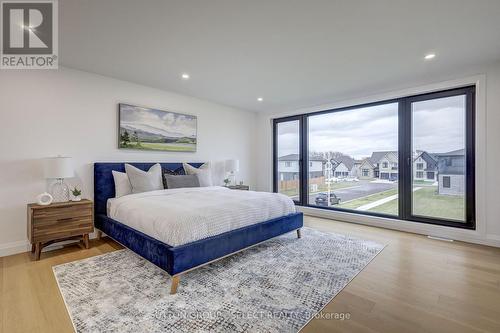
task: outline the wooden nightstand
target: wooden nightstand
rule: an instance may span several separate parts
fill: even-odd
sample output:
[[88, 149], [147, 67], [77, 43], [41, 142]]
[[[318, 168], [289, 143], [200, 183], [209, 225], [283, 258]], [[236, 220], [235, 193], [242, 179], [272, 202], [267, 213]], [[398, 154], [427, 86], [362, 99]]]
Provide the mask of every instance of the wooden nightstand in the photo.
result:
[[94, 230], [93, 202], [89, 200], [84, 200], [77, 202], [70, 202], [56, 203], [49, 205], [43, 206], [36, 204], [28, 204], [28, 238], [32, 246], [32, 253], [34, 253], [35, 260], [39, 260], [41, 251], [47, 245], [64, 240], [79, 239], [83, 241], [85, 248], [89, 249], [89, 236]]
[[229, 185], [228, 187], [229, 189], [242, 190], [249, 190], [249, 186], [247, 185]]

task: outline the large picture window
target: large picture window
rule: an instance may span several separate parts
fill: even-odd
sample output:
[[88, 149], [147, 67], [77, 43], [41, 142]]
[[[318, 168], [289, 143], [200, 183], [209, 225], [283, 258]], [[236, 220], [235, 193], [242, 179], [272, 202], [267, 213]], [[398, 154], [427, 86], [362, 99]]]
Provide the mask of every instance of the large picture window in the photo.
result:
[[[300, 205], [372, 215], [394, 217], [405, 220], [468, 228], [475, 228], [474, 161], [474, 109], [475, 87], [468, 87], [440, 92], [407, 97], [369, 104], [319, 112], [274, 120], [274, 191], [290, 195]], [[291, 163], [295, 168], [285, 167]]]
[[398, 215], [398, 209], [387, 211], [385, 203], [398, 197], [398, 171], [397, 164], [399, 156], [398, 149], [398, 103], [389, 103], [372, 106], [351, 109], [343, 111], [324, 113], [308, 117], [308, 144], [309, 160], [314, 160], [315, 168], [309, 170], [308, 186], [309, 190], [308, 203], [313, 206], [330, 207], [335, 207], [359, 211], [378, 212]]

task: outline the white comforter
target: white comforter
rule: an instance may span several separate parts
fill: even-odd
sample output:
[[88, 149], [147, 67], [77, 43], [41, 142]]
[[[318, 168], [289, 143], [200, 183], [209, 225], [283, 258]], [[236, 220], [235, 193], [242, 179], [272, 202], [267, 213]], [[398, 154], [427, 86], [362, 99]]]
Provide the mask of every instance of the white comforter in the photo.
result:
[[271, 219], [290, 214], [295, 212], [295, 205], [291, 199], [281, 194], [262, 192], [232, 190], [222, 187], [202, 187], [198, 188], [186, 188], [162, 190], [128, 195], [108, 201], [108, 216], [118, 221], [172, 246], [177, 246]]

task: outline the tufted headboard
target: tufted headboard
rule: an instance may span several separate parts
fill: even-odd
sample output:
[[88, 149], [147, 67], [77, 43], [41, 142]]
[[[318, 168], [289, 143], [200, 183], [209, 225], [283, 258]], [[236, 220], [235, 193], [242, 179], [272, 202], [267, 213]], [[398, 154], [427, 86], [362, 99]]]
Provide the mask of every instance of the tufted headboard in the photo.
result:
[[[107, 211], [107, 199], [115, 197], [115, 189], [114, 180], [112, 175], [112, 171], [125, 172], [125, 164], [129, 164], [134, 166], [139, 169], [146, 171], [153, 165], [158, 162], [145, 163], [145, 162], [136, 163], [122, 162], [112, 162], [110, 163], [94, 163], [94, 199], [95, 215], [102, 214], [106, 215]], [[172, 171], [176, 171], [182, 174], [185, 172], [181, 163], [160, 163], [163, 170], [164, 168]], [[194, 167], [198, 168], [204, 163], [188, 163]]]

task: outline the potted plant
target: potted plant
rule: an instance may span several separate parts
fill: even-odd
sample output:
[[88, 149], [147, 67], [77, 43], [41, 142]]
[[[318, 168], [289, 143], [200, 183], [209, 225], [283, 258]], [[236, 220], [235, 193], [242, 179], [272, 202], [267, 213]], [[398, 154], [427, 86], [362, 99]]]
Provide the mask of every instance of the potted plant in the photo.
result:
[[230, 179], [229, 178], [225, 178], [224, 181], [225, 186], [228, 187], [229, 183], [230, 183]]
[[81, 201], [81, 197], [82, 191], [75, 186], [73, 190], [71, 191], [73, 195], [72, 201]]

